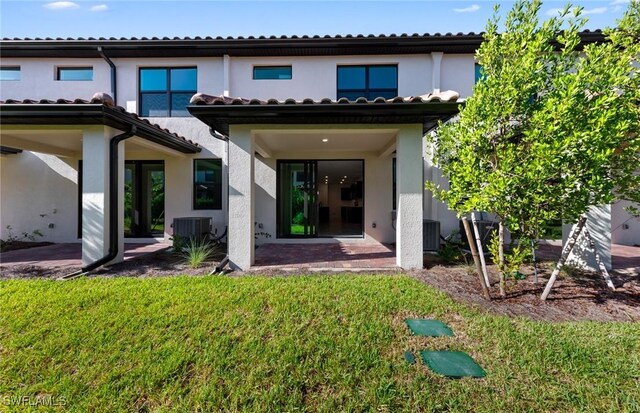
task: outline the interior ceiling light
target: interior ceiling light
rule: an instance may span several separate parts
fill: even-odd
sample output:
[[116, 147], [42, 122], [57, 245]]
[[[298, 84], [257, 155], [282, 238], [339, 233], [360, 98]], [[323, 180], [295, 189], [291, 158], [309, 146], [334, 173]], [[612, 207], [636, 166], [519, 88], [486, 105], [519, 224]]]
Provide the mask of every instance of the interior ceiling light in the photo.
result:
[[328, 142], [328, 139], [327, 138], [323, 138], [322, 141], [322, 142], [326, 142], [324, 143]]

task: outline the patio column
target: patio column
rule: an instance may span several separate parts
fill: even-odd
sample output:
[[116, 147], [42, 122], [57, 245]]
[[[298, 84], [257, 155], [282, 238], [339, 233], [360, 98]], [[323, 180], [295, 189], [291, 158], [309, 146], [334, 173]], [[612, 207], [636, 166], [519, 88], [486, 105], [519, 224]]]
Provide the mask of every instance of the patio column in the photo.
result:
[[418, 269], [423, 268], [423, 193], [424, 189], [423, 174], [422, 141], [422, 126], [418, 125], [402, 126], [398, 134], [396, 151], [397, 163], [397, 190], [398, 198], [397, 202], [396, 251], [397, 266], [407, 269]]
[[229, 139], [229, 213], [228, 252], [231, 269], [246, 270], [254, 263], [254, 235], [255, 209], [254, 186], [254, 140], [248, 127], [231, 125]]
[[[611, 253], [612, 240], [611, 239], [611, 205], [602, 205], [604, 206], [591, 207], [587, 215], [587, 220], [586, 227], [594, 241], [599, 255], [607, 270], [611, 270], [612, 266]], [[568, 265], [595, 271], [599, 271], [595, 256], [589, 247], [588, 241], [582, 234], [578, 239], [567, 261]], [[563, 246], [567, 241], [573, 225], [563, 225]]]
[[[83, 166], [82, 171], [82, 263], [84, 267], [108, 254], [109, 244], [109, 143], [111, 138], [121, 132], [112, 128], [100, 126], [86, 128], [83, 132], [82, 151]], [[119, 178], [118, 199], [118, 217], [119, 221], [118, 244], [118, 255], [111, 263], [122, 262], [124, 255], [124, 232], [123, 228], [124, 216], [124, 146], [121, 142], [119, 146], [119, 157], [118, 168]]]

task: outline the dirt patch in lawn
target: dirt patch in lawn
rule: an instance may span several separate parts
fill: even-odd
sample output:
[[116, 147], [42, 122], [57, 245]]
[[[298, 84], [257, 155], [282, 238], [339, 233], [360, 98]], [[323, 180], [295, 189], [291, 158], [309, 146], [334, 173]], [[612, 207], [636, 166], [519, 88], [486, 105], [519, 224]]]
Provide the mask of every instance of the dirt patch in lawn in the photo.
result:
[[445, 266], [433, 262], [428, 264], [425, 270], [409, 272], [411, 276], [446, 293], [456, 300], [465, 302], [495, 314], [503, 314], [511, 317], [520, 316], [536, 320], [557, 321], [576, 321], [583, 320], [606, 321], [640, 321], [640, 274], [629, 272], [612, 273], [612, 277], [616, 290], [609, 290], [600, 274], [573, 270], [569, 273], [562, 271], [546, 302], [541, 301], [540, 297], [555, 263], [546, 262], [540, 263], [539, 280], [536, 284], [533, 278], [533, 268], [527, 267], [523, 268], [528, 278], [516, 282], [512, 281], [508, 283], [506, 298], [499, 297], [497, 270], [494, 266], [489, 266], [489, 271], [492, 275], [491, 301], [485, 300], [481, 293], [478, 279], [472, 267], [463, 265]]

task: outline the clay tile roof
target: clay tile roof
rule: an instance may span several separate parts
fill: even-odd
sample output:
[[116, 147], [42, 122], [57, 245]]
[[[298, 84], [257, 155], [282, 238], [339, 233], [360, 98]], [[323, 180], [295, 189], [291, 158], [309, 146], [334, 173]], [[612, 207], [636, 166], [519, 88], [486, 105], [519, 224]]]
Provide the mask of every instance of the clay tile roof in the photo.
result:
[[111, 96], [105, 93], [97, 93], [89, 100], [78, 98], [72, 100], [66, 99], [59, 99], [55, 100], [43, 99], [38, 100], [28, 99], [19, 100], [13, 99], [8, 99], [0, 102], [0, 108], [5, 105], [61, 105], [65, 106], [70, 105], [100, 105], [115, 111], [123, 118], [142, 123], [148, 126], [150, 130], [160, 133], [177, 141], [185, 143], [197, 149], [198, 144], [193, 142], [178, 134], [151, 122], [147, 119], [141, 117], [134, 113], [129, 112], [121, 106], [115, 106], [114, 102]]
[[315, 100], [310, 98], [305, 98], [301, 100], [296, 100], [292, 98], [288, 98], [284, 100], [270, 99], [266, 100], [238, 98], [223, 96], [215, 96], [199, 93], [193, 96], [189, 102], [193, 105], [270, 105], [274, 106], [283, 105], [336, 104], [340, 105], [345, 104], [354, 104], [358, 105], [387, 103], [388, 104], [413, 103], [446, 102], [458, 102], [460, 93], [450, 90], [436, 93], [431, 93], [419, 96], [401, 97], [400, 96], [390, 99], [386, 99], [381, 97], [371, 100], [361, 97], [353, 101], [346, 98], [341, 98], [337, 100], [333, 100], [329, 98], [323, 98], [319, 100]]

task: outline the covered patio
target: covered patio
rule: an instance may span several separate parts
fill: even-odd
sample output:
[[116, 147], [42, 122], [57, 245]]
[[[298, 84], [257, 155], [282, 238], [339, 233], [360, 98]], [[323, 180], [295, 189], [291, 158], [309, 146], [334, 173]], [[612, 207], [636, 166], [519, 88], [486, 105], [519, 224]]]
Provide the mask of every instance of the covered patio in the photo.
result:
[[[368, 268], [364, 254], [349, 253], [350, 246], [330, 246], [325, 250], [305, 242], [300, 237], [282, 236], [281, 226], [268, 228], [276, 239], [263, 241], [295, 246], [268, 245], [255, 250], [257, 225], [268, 225], [284, 220], [281, 187], [288, 184], [278, 179], [277, 162], [297, 160], [312, 163], [319, 160], [362, 160], [364, 164], [364, 194], [363, 242], [373, 242], [380, 245], [395, 242], [396, 248], [382, 252], [384, 261], [377, 263], [383, 267], [423, 268], [423, 136], [459, 111], [458, 93], [451, 91], [414, 97], [350, 101], [346, 99], [297, 100], [289, 99], [284, 101], [235, 98], [197, 94], [191, 100], [190, 113], [208, 125], [222, 138], [228, 140], [229, 194], [228, 247], [230, 264], [233, 269], [246, 271], [254, 266], [266, 263], [263, 259], [265, 251], [280, 249], [282, 265], [296, 264], [295, 249], [316, 265], [328, 265], [333, 260], [339, 268], [357, 263]], [[302, 191], [314, 197], [319, 193], [316, 175], [313, 179], [303, 178]], [[395, 180], [392, 184], [391, 157], [395, 157]], [[318, 237], [317, 233], [308, 234], [305, 228], [304, 236]], [[395, 264], [391, 264], [389, 255], [395, 256]], [[360, 255], [361, 259], [348, 258]]]
[[[199, 152], [201, 148], [192, 142], [114, 105], [113, 99], [108, 94], [96, 93], [90, 101], [82, 100], [8, 100], [0, 103], [2, 110], [0, 139], [3, 145], [47, 156], [48, 165], [53, 165], [50, 176], [26, 176], [30, 172], [26, 158], [22, 166], [25, 176], [3, 176], [3, 207], [11, 216], [3, 212], [3, 219], [12, 224], [21, 218], [23, 226], [28, 219], [48, 214], [65, 217], [59, 225], [51, 223], [47, 227], [64, 234], [65, 242], [76, 237], [81, 240], [81, 263], [83, 271], [89, 271], [102, 265], [118, 263], [125, 258], [124, 227], [125, 153], [149, 153], [172, 157], [182, 157]], [[64, 180], [64, 186], [53, 186], [48, 179]], [[10, 155], [16, 158], [7, 160], [18, 166], [20, 155]], [[17, 232], [29, 231], [34, 228], [15, 228]], [[64, 205], [63, 209], [53, 206], [57, 202]], [[4, 196], [7, 191], [15, 196]]]

